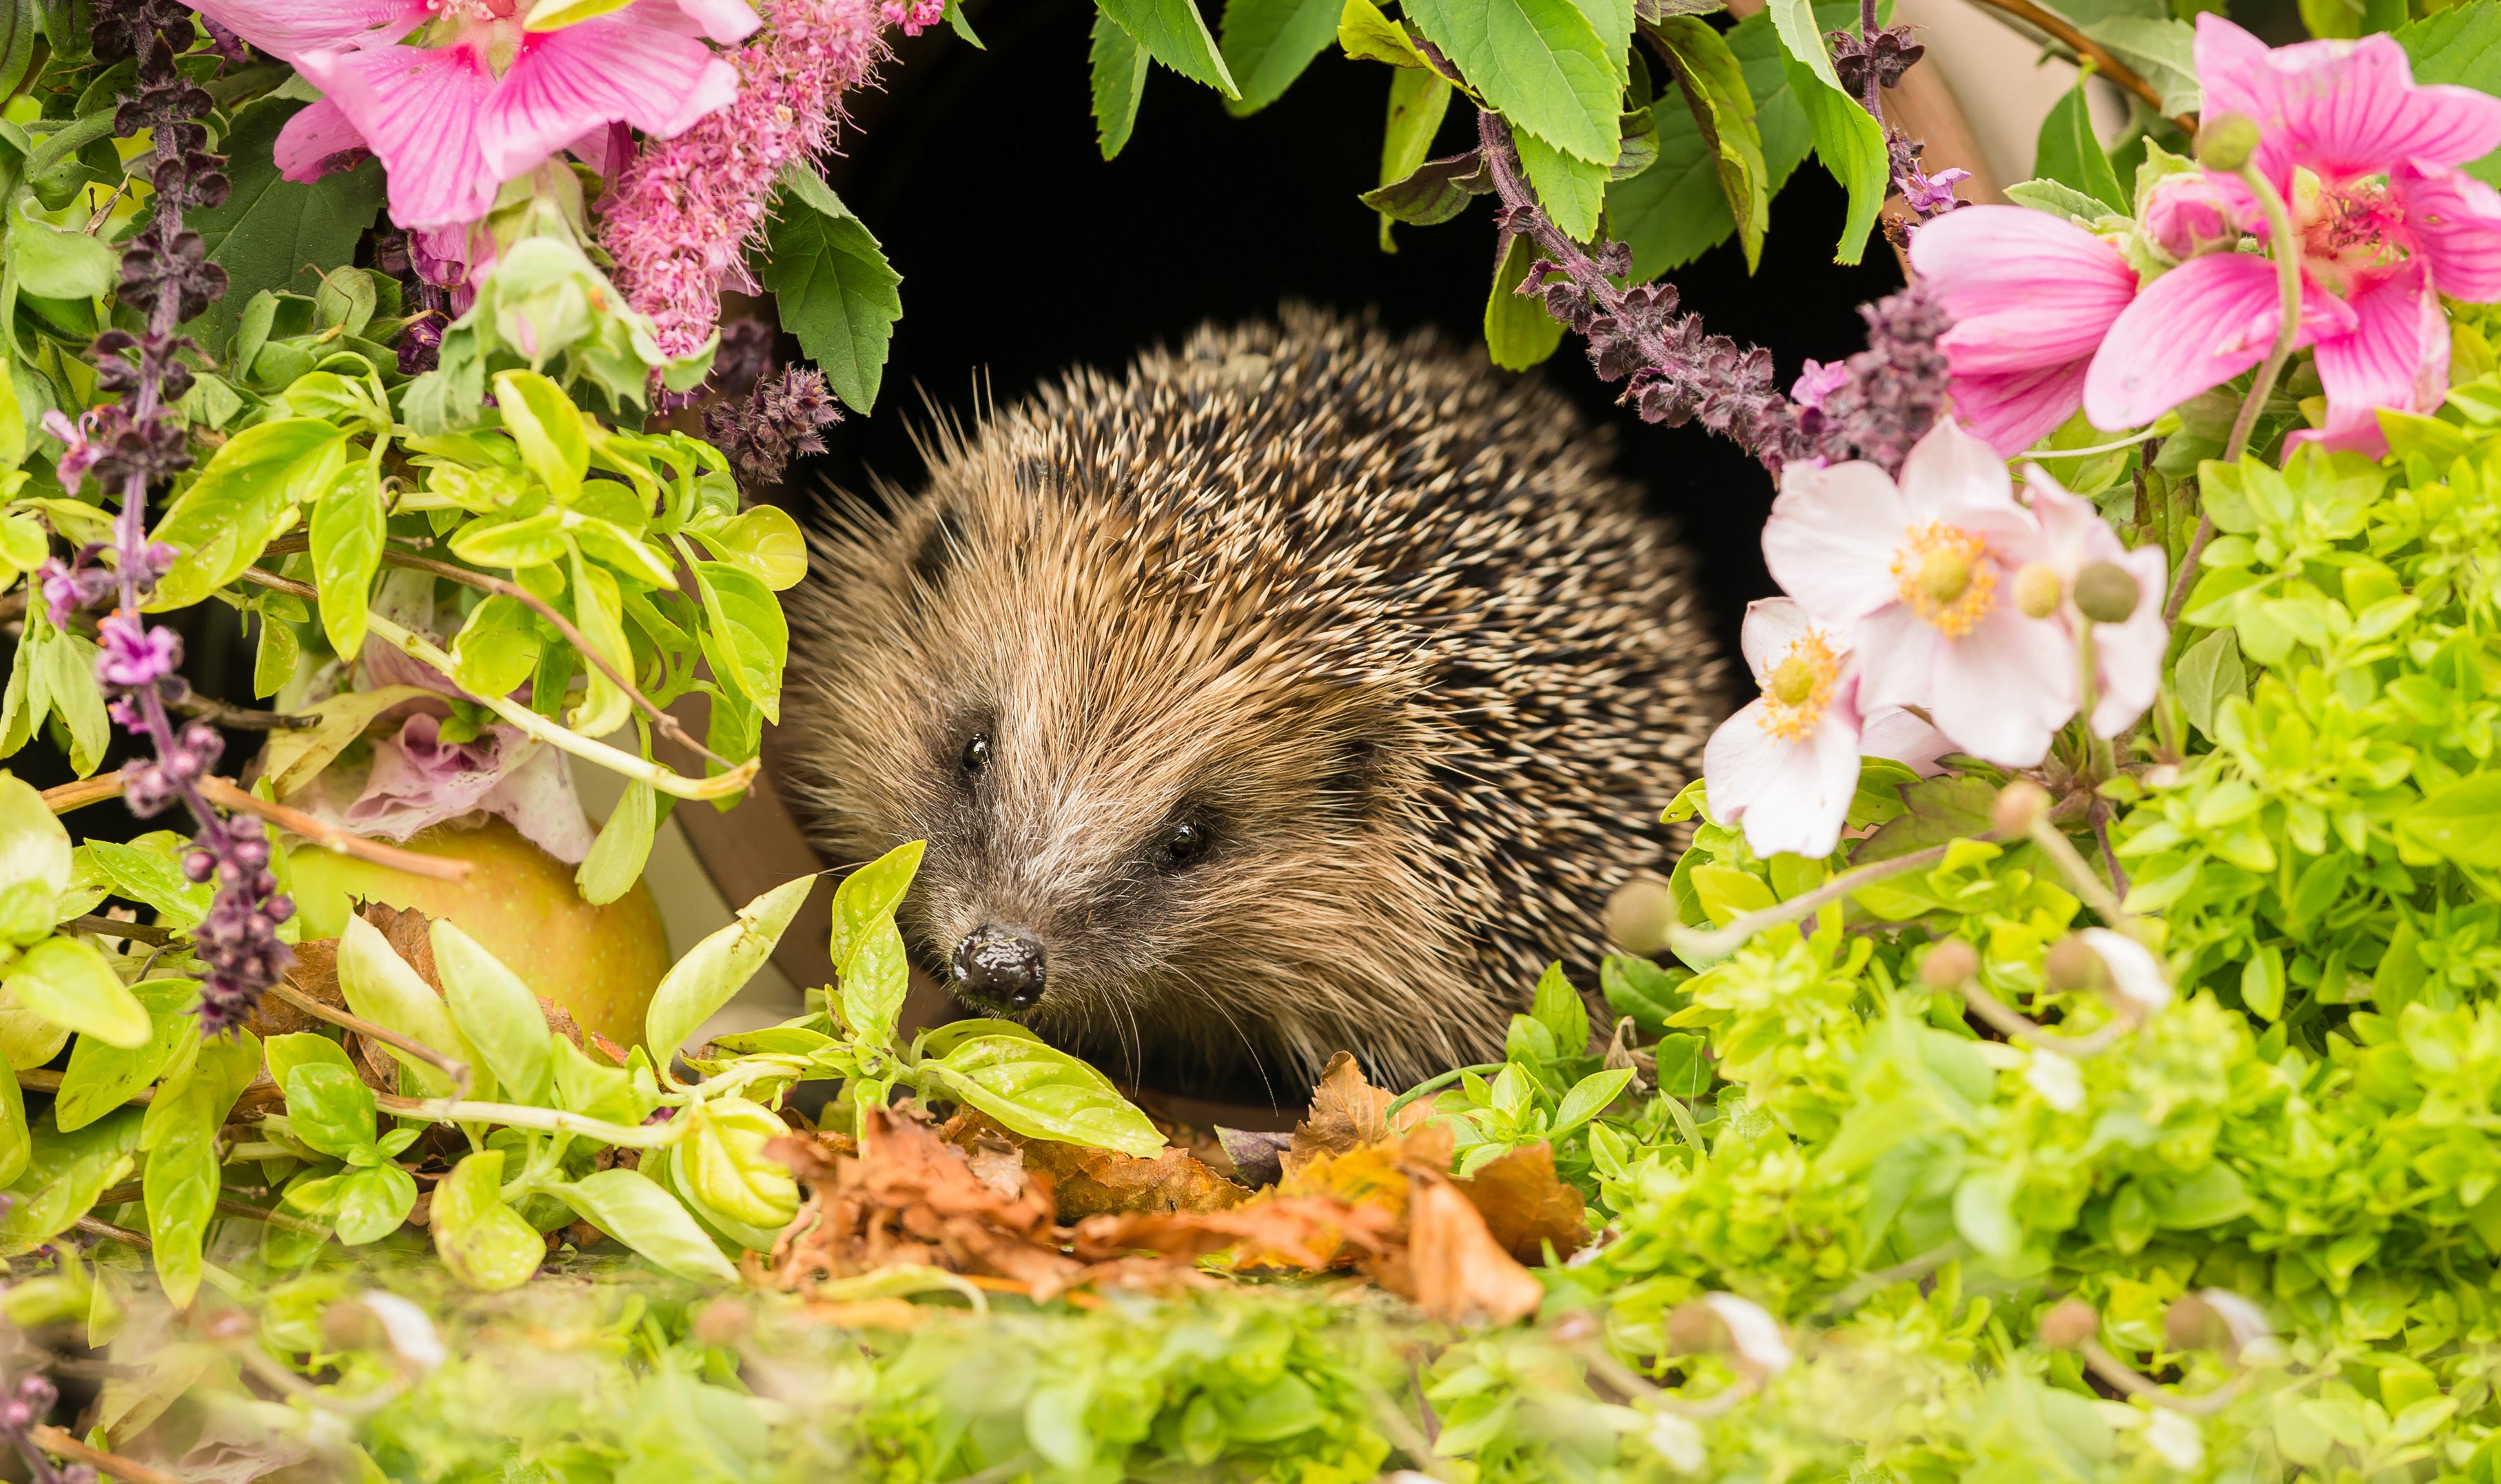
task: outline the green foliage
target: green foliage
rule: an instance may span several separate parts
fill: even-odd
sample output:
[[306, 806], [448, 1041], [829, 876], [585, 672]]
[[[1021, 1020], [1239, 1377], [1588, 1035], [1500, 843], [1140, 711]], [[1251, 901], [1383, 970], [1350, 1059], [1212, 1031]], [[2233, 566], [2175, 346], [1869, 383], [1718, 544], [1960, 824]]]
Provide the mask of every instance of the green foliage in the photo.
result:
[[2128, 193], [2122, 188], [2092, 121], [2085, 86], [2087, 79], [2080, 76], [2078, 82], [2054, 105], [2042, 123], [2037, 142], [2035, 169], [2041, 177], [2084, 195], [2116, 214], [2125, 214], [2132, 208]]
[[[782, 324], [794, 333], [843, 402], [863, 414], [873, 410], [893, 327], [901, 315], [900, 276], [892, 270], [869, 229], [842, 204], [813, 169], [796, 165], [784, 174], [783, 212], [770, 230], [771, 258], [762, 271], [763, 281], [776, 295]], [[1135, 80], [1126, 105], [1133, 119], [1140, 72]], [[1107, 142], [1107, 157], [1117, 148]]]
[[229, 160], [230, 194], [223, 204], [185, 211], [184, 226], [199, 233], [211, 260], [226, 269], [228, 292], [185, 329], [205, 346], [222, 346], [237, 330], [242, 313], [264, 292], [312, 294], [327, 270], [361, 277], [343, 266], [352, 261], [358, 238], [374, 223], [383, 200], [383, 174], [380, 162], [372, 158], [306, 184], [283, 180], [271, 154], [280, 131], [304, 105], [273, 97], [254, 101], [239, 111], [221, 146]]

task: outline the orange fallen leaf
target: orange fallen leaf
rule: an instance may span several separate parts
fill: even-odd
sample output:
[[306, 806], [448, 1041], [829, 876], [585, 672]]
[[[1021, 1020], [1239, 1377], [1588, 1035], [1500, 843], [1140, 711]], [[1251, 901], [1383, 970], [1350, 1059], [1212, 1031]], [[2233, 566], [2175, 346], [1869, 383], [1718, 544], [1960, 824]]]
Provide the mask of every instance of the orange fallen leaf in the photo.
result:
[[1240, 1204], [1250, 1192], [1217, 1173], [1184, 1148], [1169, 1146], [1151, 1158], [1138, 1158], [1108, 1150], [1028, 1138], [1007, 1130], [974, 1108], [962, 1108], [939, 1131], [950, 1142], [976, 1151], [984, 1140], [1002, 1142], [1020, 1157], [1023, 1169], [1048, 1176], [1060, 1221], [1074, 1221], [1092, 1215], [1139, 1211], [1214, 1211]]
[[1414, 1178], [1409, 1204], [1405, 1276], [1413, 1286], [1410, 1295], [1428, 1315], [1451, 1322], [1484, 1320], [1508, 1324], [1534, 1312], [1544, 1299], [1544, 1286], [1496, 1242], [1474, 1204], [1448, 1177], [1412, 1166]]
[[1507, 1152], [1457, 1183], [1482, 1215], [1495, 1243], [1522, 1263], [1542, 1263], [1546, 1244], [1551, 1243], [1557, 1258], [1571, 1256], [1590, 1239], [1581, 1192], [1557, 1177], [1551, 1146], [1543, 1141]]

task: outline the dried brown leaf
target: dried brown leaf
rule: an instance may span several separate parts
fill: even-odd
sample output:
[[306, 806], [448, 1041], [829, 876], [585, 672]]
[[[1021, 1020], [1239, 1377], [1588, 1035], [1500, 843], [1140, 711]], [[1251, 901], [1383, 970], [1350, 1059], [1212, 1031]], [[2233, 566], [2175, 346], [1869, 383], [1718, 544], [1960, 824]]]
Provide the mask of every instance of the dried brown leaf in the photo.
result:
[[1314, 1091], [1308, 1115], [1296, 1128], [1290, 1145], [1282, 1157], [1283, 1169], [1289, 1174], [1300, 1163], [1319, 1155], [1343, 1153], [1359, 1146], [1381, 1142], [1392, 1137], [1386, 1113], [1392, 1095], [1371, 1086], [1351, 1054], [1341, 1050], [1331, 1058]]
[[1221, 1176], [1184, 1148], [1170, 1145], [1151, 1158], [1137, 1158], [1113, 1151], [1027, 1138], [1000, 1126], [974, 1108], [961, 1108], [940, 1131], [947, 1139], [971, 1150], [984, 1138], [1001, 1139], [1020, 1151], [1022, 1169], [1047, 1175], [1054, 1191], [1057, 1217], [1069, 1223], [1088, 1216], [1135, 1211], [1208, 1211], [1224, 1209], [1247, 1200], [1250, 1192]]
[[1419, 1167], [1412, 1167], [1413, 1180], [1408, 1212], [1407, 1265], [1404, 1273], [1378, 1272], [1387, 1287], [1391, 1277], [1404, 1277], [1409, 1295], [1429, 1316], [1452, 1322], [1512, 1323], [1535, 1311], [1544, 1299], [1544, 1286], [1495, 1241], [1475, 1204], [1448, 1177]]
[[1556, 1175], [1551, 1147], [1543, 1141], [1505, 1153], [1457, 1184], [1481, 1214], [1494, 1241], [1522, 1264], [1542, 1263], [1545, 1245], [1551, 1242], [1557, 1257], [1567, 1257], [1590, 1240], [1582, 1195]]

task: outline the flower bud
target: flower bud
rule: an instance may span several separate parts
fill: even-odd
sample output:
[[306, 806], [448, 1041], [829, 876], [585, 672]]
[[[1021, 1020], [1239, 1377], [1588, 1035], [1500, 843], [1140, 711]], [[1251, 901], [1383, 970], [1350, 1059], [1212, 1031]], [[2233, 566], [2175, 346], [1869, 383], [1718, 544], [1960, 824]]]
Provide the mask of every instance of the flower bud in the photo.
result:
[[2052, 944], [2046, 957], [2044, 968], [2045, 980], [2052, 990], [2064, 993], [2096, 992], [2108, 984], [2109, 974], [2101, 957], [2082, 936], [2068, 935]]
[[2159, 960], [2145, 946], [2126, 935], [2105, 928], [2087, 928], [2076, 935], [2099, 957], [2110, 977], [2104, 991], [2116, 1004], [2140, 1015], [2151, 1015], [2168, 1007], [2175, 992]]
[[1607, 940], [1622, 952], [1642, 956], [1655, 955], [1667, 946], [1667, 934], [1679, 921], [1675, 895], [1667, 883], [1652, 876], [1636, 876], [1617, 889], [1610, 899], [1602, 920]]
[[2026, 779], [2017, 778], [2001, 788], [1994, 805], [1991, 822], [1995, 831], [2001, 837], [2016, 838], [2027, 835], [2038, 821], [2047, 817], [2052, 803], [2050, 796], [2041, 786]]
[[2056, 612], [2064, 595], [2064, 583], [2056, 570], [2046, 563], [2032, 562], [2024, 565], [2016, 574], [2014, 588], [2017, 607], [2024, 616], [2035, 619], [2046, 618]]
[[1672, 1352], [1686, 1354], [1718, 1354], [1726, 1356], [1736, 1368], [1761, 1378], [1786, 1369], [1794, 1355], [1778, 1321], [1761, 1306], [1730, 1293], [1710, 1293], [1698, 1301], [1680, 1305], [1668, 1316], [1667, 1336]]
[[2208, 178], [2200, 174], [2179, 174], [2162, 179], [2150, 187], [2139, 209], [2139, 225], [2142, 236], [2173, 260], [2183, 262], [2199, 254], [2234, 245], [2243, 234], [2238, 219]]
[[2099, 1328], [2099, 1316], [2091, 1304], [2080, 1299], [2071, 1298], [2056, 1304], [2042, 1317], [2036, 1332], [2038, 1342], [2046, 1348], [2063, 1350], [2076, 1348], [2093, 1337]]
[[2176, 1350], [2214, 1350], [2236, 1362], [2251, 1348], [2271, 1347], [2273, 1332], [2262, 1311], [2249, 1300], [2228, 1290], [2209, 1288], [2182, 1296], [2167, 1307], [2164, 1322], [2166, 1343]]
[[2196, 155], [2200, 164], [2214, 170], [2236, 172], [2245, 166], [2261, 139], [2256, 122], [2242, 114], [2224, 114], [2207, 117], [2199, 131], [2196, 142]]
[[2113, 624], [2123, 622], [2135, 612], [2141, 597], [2141, 587], [2135, 576], [2115, 563], [2105, 561], [2088, 564], [2079, 573], [2075, 582], [2074, 595], [2078, 610], [2084, 617], [2096, 623]]
[[1920, 963], [1919, 972], [1922, 981], [1932, 988], [1944, 991], [1956, 989], [1975, 975], [1981, 967], [1980, 956], [1971, 944], [1958, 939], [1950, 939], [1933, 946]]
[[746, 1099], [718, 1098], [699, 1105], [691, 1111], [695, 1124], [677, 1147], [678, 1171], [689, 1193], [706, 1206], [739, 1223], [769, 1230], [781, 1228], [796, 1214], [798, 1204], [796, 1184], [788, 1169], [763, 1152], [767, 1143], [789, 1133], [786, 1125], [769, 1109]]

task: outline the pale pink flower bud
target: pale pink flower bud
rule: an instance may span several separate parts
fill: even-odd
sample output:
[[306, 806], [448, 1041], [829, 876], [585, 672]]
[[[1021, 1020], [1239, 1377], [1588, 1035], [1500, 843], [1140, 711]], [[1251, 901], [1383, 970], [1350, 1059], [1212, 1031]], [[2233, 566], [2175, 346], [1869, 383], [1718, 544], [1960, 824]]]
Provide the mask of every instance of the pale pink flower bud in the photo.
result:
[[2242, 235], [2237, 216], [2204, 174], [2182, 174], [2161, 179], [2150, 188], [2139, 212], [2139, 226], [2144, 238], [2175, 261], [2184, 262], [2196, 255], [2234, 245]]

